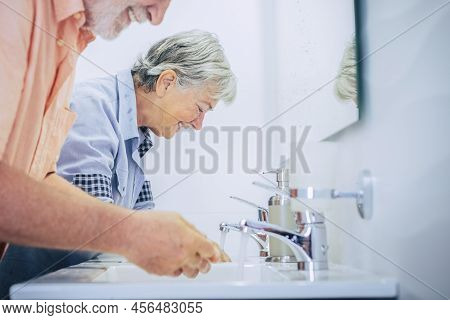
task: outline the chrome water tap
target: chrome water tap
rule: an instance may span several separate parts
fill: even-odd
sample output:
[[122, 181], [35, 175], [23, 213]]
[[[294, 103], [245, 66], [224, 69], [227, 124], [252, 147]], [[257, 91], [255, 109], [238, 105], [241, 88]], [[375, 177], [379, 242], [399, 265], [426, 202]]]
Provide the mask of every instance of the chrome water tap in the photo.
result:
[[[299, 226], [299, 231], [292, 231], [276, 225], [260, 221], [242, 220], [239, 225], [239, 230], [250, 234], [255, 233], [263, 233], [267, 235], [278, 239], [290, 247], [295, 257], [298, 270], [306, 270], [311, 271], [328, 269], [327, 251], [328, 247], [326, 239], [326, 230], [323, 221], [323, 217], [316, 214], [308, 212], [306, 213], [296, 212], [297, 225]], [[292, 261], [278, 261], [281, 262], [294, 262]]]
[[[254, 240], [258, 243], [261, 252], [268, 249], [268, 237], [274, 237], [287, 245], [292, 251], [293, 257], [282, 257], [291, 259], [275, 261], [271, 256], [266, 262], [286, 263], [295, 264], [298, 270], [304, 270], [311, 271], [328, 269], [328, 263], [327, 254], [328, 248], [325, 224], [324, 223], [324, 217], [319, 213], [308, 211], [304, 212], [295, 212], [297, 228], [297, 231], [290, 230], [277, 225], [261, 221], [243, 220], [239, 223], [220, 223], [220, 231], [227, 232], [231, 230], [246, 233]], [[261, 235], [266, 235], [263, 241]]]

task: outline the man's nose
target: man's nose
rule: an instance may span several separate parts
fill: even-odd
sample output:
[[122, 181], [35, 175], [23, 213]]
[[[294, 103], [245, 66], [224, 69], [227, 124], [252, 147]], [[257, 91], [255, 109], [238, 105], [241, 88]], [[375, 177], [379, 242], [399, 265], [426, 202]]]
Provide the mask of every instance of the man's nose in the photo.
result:
[[205, 115], [205, 113], [203, 112], [199, 114], [199, 115], [196, 119], [191, 122], [191, 125], [197, 130], [198, 130], [202, 129], [202, 125]]
[[163, 21], [165, 13], [170, 3], [170, 0], [161, 0], [156, 4], [151, 6], [147, 9], [151, 16], [151, 24], [156, 25], [158, 25]]

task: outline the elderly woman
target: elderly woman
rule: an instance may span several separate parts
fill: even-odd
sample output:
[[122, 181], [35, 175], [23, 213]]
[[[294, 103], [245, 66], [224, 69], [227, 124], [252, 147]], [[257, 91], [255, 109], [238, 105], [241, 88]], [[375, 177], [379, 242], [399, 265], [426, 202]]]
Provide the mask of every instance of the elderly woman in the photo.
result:
[[[177, 34], [162, 40], [152, 46], [144, 57], [138, 60], [132, 68], [121, 72], [116, 75], [84, 82], [75, 87], [71, 108], [79, 115], [63, 147], [58, 164], [58, 174], [94, 197], [129, 208], [140, 209], [148, 209], [154, 206], [150, 182], [144, 175], [143, 166], [143, 158], [152, 146], [152, 135], [169, 139], [182, 127], [190, 127], [200, 131], [206, 113], [214, 108], [219, 100], [229, 103], [234, 99], [236, 89], [235, 78], [225, 57], [223, 50], [216, 37], [209, 33], [200, 31], [191, 31]], [[2, 288], [57, 269], [81, 262], [93, 257], [95, 253], [79, 252], [69, 254], [65, 251], [29, 248], [18, 246], [12, 246], [0, 266], [10, 276], [7, 284], [1, 284]]]
[[73, 110], [78, 113], [78, 118], [62, 150], [58, 166], [58, 174], [90, 194], [103, 200], [130, 208], [140, 209], [153, 207], [153, 202], [150, 183], [144, 176], [142, 158], [152, 146], [152, 134], [170, 139], [182, 127], [191, 127], [200, 131], [206, 113], [214, 108], [219, 100], [229, 103], [233, 100], [235, 93], [235, 78], [225, 57], [223, 50], [216, 37], [206, 32], [192, 31], [175, 35], [162, 40], [151, 47], [147, 54], [136, 63], [131, 70], [125, 70], [112, 77], [97, 79], [83, 83], [76, 88], [72, 105]]

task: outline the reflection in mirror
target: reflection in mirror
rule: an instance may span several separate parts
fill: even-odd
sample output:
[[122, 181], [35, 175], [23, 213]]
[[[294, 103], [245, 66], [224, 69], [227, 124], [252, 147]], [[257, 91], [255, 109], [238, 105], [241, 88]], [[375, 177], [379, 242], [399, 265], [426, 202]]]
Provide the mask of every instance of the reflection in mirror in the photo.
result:
[[278, 121], [283, 125], [288, 126], [298, 125], [311, 127], [309, 141], [321, 141], [358, 121], [357, 69], [355, 49], [355, 9], [354, 0], [293, 0], [279, 1], [273, 0], [271, 8], [266, 9], [272, 13], [272, 22], [265, 35], [273, 39], [267, 42], [274, 45], [270, 50], [274, 48], [274, 56], [269, 59], [267, 68], [271, 68], [274, 82], [268, 84], [267, 91], [276, 88], [271, 104], [276, 106], [274, 114], [284, 114]]
[[344, 101], [352, 101], [358, 108], [357, 85], [357, 71], [355, 43], [355, 39], [353, 39], [351, 43], [349, 43], [345, 51], [343, 56], [338, 74], [335, 83], [335, 91], [338, 98]]

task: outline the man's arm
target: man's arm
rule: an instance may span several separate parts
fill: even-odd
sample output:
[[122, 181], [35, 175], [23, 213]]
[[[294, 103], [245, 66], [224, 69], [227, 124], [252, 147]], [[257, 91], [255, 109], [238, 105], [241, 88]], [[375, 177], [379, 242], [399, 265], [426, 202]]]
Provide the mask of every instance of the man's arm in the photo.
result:
[[54, 173], [55, 172], [48, 174], [43, 181], [44, 183], [52, 188], [59, 190], [64, 193], [72, 197], [80, 197], [80, 201], [82, 201], [87, 198], [93, 198], [90, 195], [78, 188], [73, 186], [73, 185], [63, 178]]
[[144, 215], [133, 214], [133, 212], [110, 204], [106, 204], [92, 197], [86, 196], [69, 196], [67, 192], [52, 188], [44, 183], [36, 181], [0, 162], [0, 179], [3, 183], [0, 189], [0, 240], [20, 244], [52, 248], [77, 249], [117, 253], [125, 256], [130, 260], [150, 272], [163, 275], [177, 275], [182, 272], [194, 276], [200, 271], [210, 270], [208, 261], [217, 262], [220, 254], [214, 244], [198, 232], [176, 213], [154, 211]]

